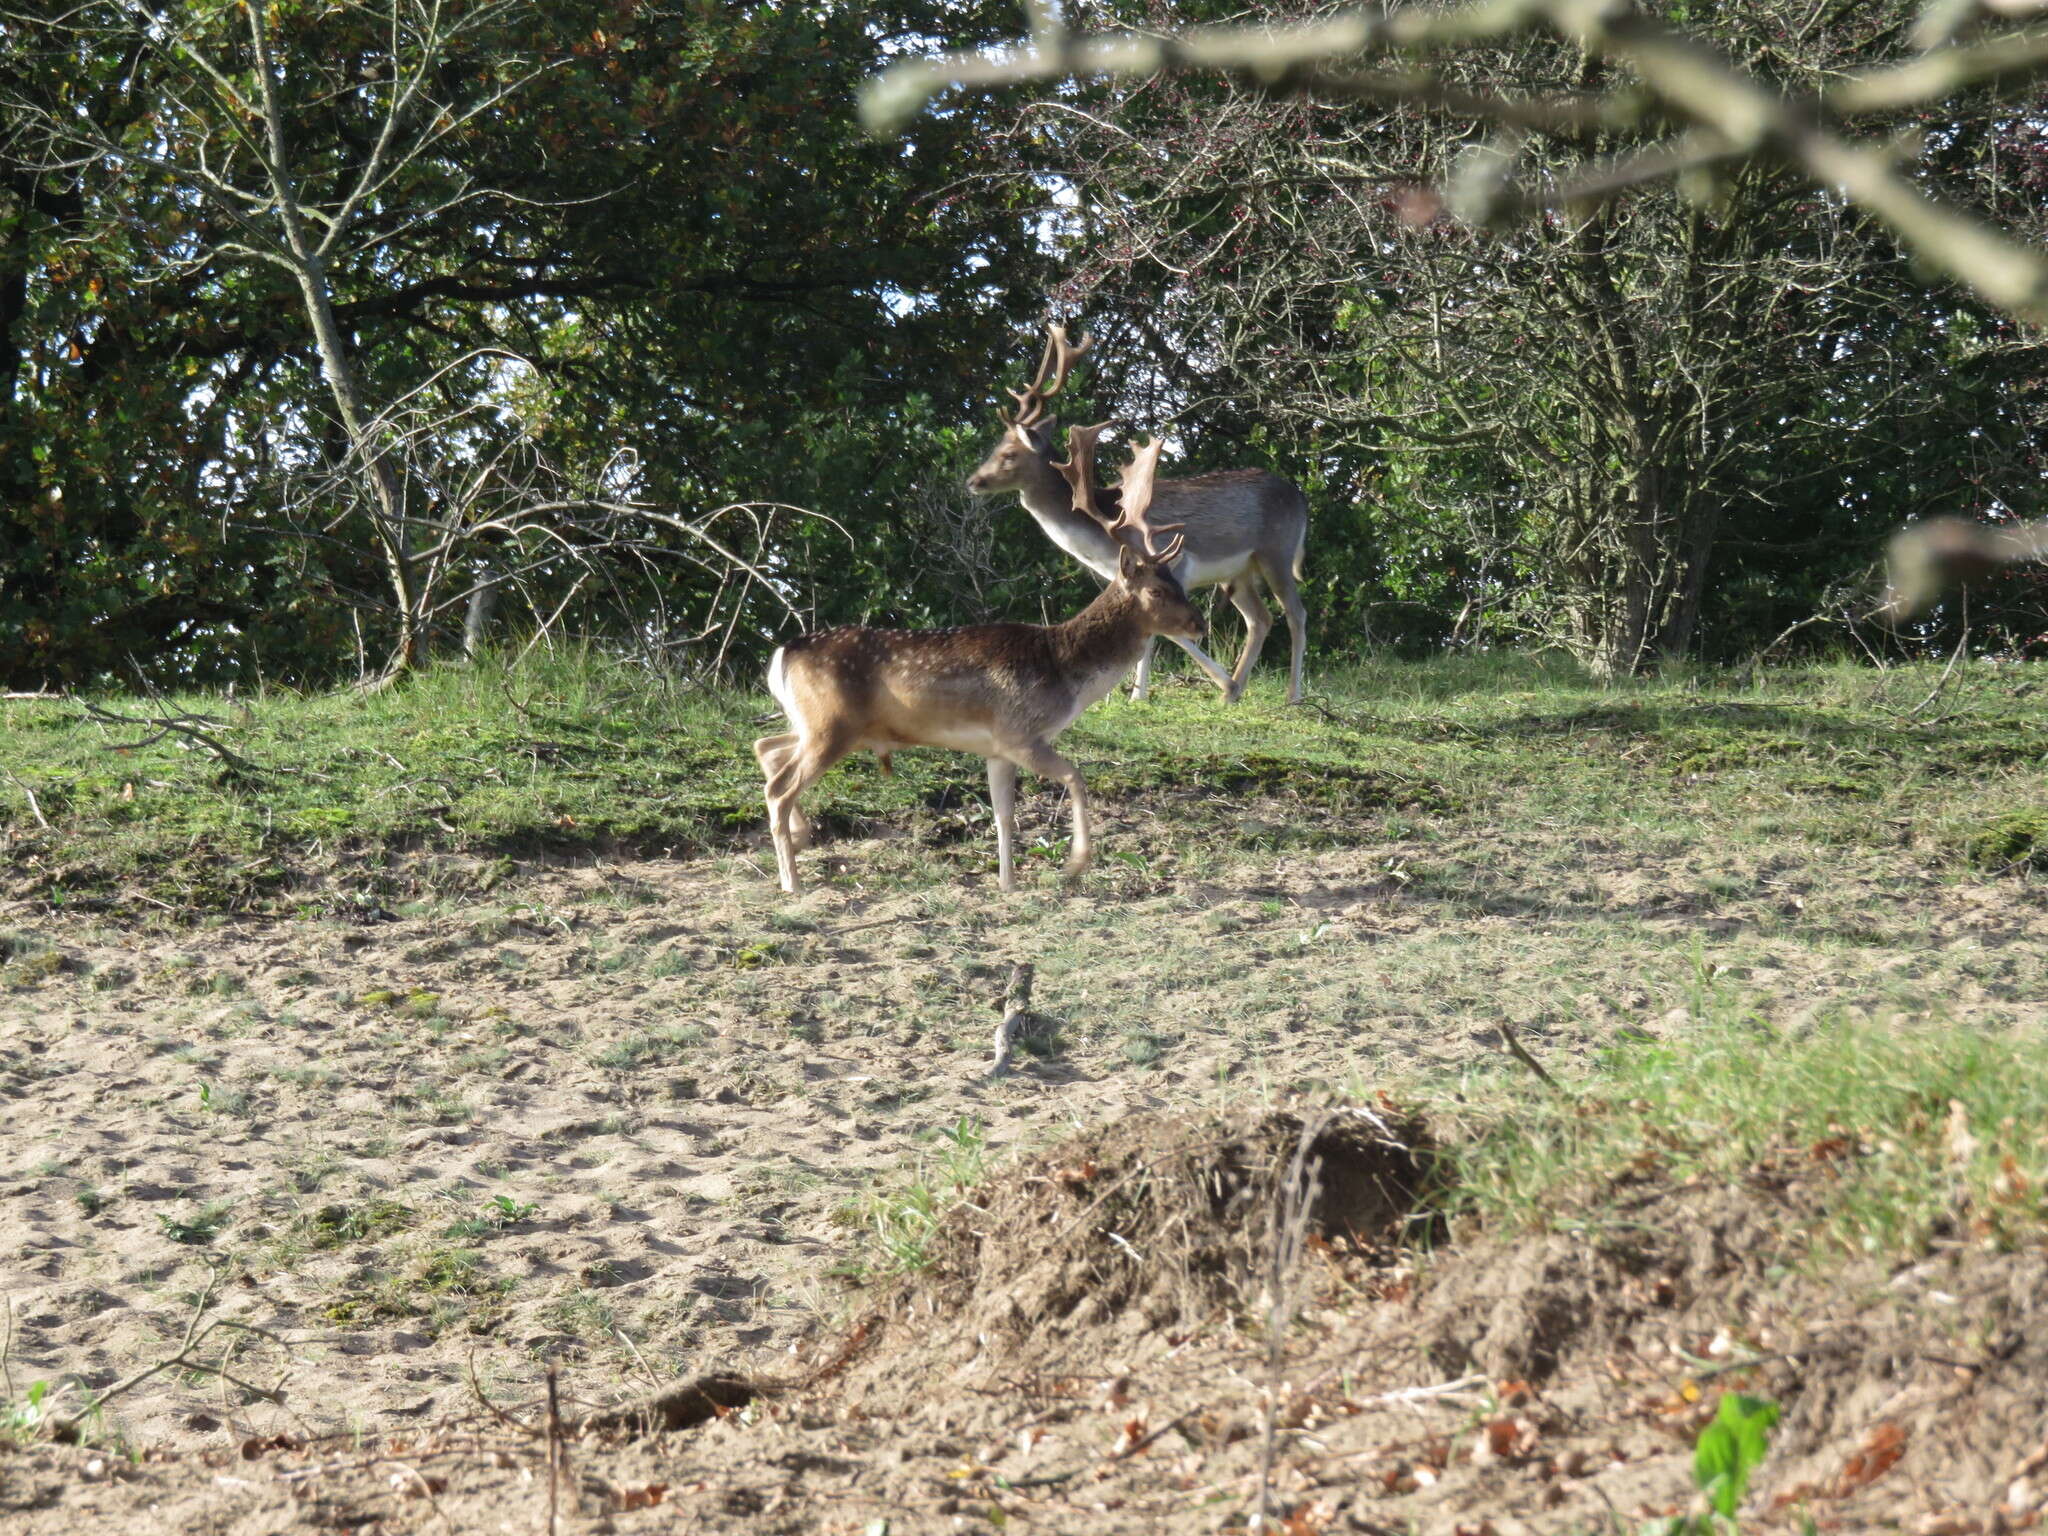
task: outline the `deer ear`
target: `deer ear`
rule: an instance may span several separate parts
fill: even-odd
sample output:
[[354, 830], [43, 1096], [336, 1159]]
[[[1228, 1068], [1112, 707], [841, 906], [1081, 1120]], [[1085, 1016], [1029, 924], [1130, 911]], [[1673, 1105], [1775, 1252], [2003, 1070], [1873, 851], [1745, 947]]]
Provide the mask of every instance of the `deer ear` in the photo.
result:
[[1127, 545], [1120, 545], [1119, 566], [1119, 577], [1126, 582], [1134, 581], [1139, 571], [1139, 561], [1133, 549]]

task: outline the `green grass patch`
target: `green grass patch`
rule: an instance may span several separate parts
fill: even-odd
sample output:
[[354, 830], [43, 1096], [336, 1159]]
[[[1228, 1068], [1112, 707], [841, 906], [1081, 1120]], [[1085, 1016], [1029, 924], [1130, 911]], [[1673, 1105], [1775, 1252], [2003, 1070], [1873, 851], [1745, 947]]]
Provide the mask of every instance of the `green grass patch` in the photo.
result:
[[932, 1264], [930, 1245], [945, 1217], [982, 1182], [987, 1170], [985, 1125], [964, 1115], [958, 1121], [925, 1133], [931, 1146], [910, 1173], [884, 1178], [839, 1210], [840, 1223], [864, 1233], [870, 1259], [841, 1266], [841, 1275], [861, 1280], [875, 1274], [920, 1273]]
[[1625, 1038], [1553, 1089], [1521, 1077], [1474, 1077], [1433, 1108], [1447, 1147], [1445, 1196], [1449, 1209], [1503, 1227], [1601, 1225], [1629, 1206], [1627, 1223], [1657, 1219], [1638, 1197], [1655, 1190], [1719, 1187], [1753, 1198], [1773, 1190], [1787, 1192], [1800, 1216], [1789, 1236], [1826, 1252], [1915, 1256], [1937, 1238], [1961, 1238], [2002, 1248], [2048, 1235], [2048, 1160], [2039, 1131], [2048, 1118], [2048, 1041], [2029, 1035], [1980, 1032], [1941, 1021], [1841, 1016], [1789, 1034], [1726, 997], [1716, 997], [1694, 1024], [1663, 1039]]
[[704, 1029], [697, 1025], [675, 1025], [634, 1033], [601, 1048], [593, 1057], [594, 1063], [605, 1070], [624, 1073], [657, 1066], [670, 1065], [685, 1059], [691, 1050], [704, 1039]]
[[[15, 785], [0, 785], [0, 830], [12, 852], [5, 894], [50, 906], [365, 915], [418, 898], [472, 897], [513, 879], [520, 857], [595, 851], [685, 853], [754, 844], [763, 834], [760, 779], [750, 740], [777, 727], [766, 695], [750, 690], [680, 690], [601, 655], [573, 653], [435, 667], [381, 693], [171, 698], [171, 707], [218, 716], [232, 745], [262, 770], [241, 775], [171, 741], [125, 751], [62, 699], [0, 705], [0, 757], [37, 799], [41, 820]], [[1868, 841], [1904, 805], [1964, 861], [1996, 860], [2038, 869], [2039, 821], [1997, 829], [1987, 823], [2038, 778], [2048, 699], [2008, 668], [1966, 664], [1943, 684], [1939, 710], [1915, 713], [1940, 674], [1926, 667], [1807, 666], [1741, 678], [1694, 671], [1603, 686], [1555, 659], [1495, 655], [1315, 666], [1308, 705], [1284, 706], [1277, 674], [1264, 674], [1235, 708], [1199, 686], [1165, 686], [1144, 706], [1114, 697], [1079, 720], [1062, 745], [1106, 803], [1175, 822], [1207, 856], [1286, 845], [1341, 846], [1372, 827], [1485, 826], [1508, 814], [1603, 825], [1679, 794], [1726, 812], [1777, 795], [1786, 828], [1822, 841]], [[889, 826], [931, 846], [985, 839], [983, 767], [957, 753], [904, 752], [889, 778], [865, 755], [835, 768], [808, 802], [827, 836]], [[0, 982], [41, 984], [57, 978], [61, 961], [0, 944]], [[904, 878], [922, 884], [958, 873], [954, 857], [910, 863]], [[778, 963], [773, 939], [727, 956], [742, 968]], [[416, 1011], [432, 1004], [397, 991], [374, 1006]], [[1152, 850], [1109, 847], [1141, 874]]]
[[1995, 873], [2007, 873], [2023, 869], [2048, 871], [2048, 810], [2031, 808], [2001, 815], [1968, 838], [1965, 849], [1972, 864]]

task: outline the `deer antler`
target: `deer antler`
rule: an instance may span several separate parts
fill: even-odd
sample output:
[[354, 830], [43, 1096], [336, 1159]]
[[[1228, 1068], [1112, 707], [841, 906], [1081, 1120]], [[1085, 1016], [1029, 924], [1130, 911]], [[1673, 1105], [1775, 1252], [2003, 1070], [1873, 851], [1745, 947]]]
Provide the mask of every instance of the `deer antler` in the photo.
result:
[[1092, 345], [1092, 337], [1083, 336], [1077, 343], [1069, 343], [1064, 324], [1048, 325], [1048, 339], [1032, 383], [1024, 391], [1006, 390], [1019, 404], [1015, 415], [998, 411], [999, 417], [1008, 427], [1031, 427], [1043, 419], [1045, 403], [1062, 389], [1072, 366]]
[[1055, 466], [1071, 487], [1074, 509], [1107, 526], [1109, 521], [1098, 504], [1095, 477], [1095, 453], [1100, 434], [1112, 424], [1107, 421], [1091, 427], [1073, 427], [1068, 430], [1068, 460]]
[[1131, 463], [1120, 472], [1121, 510], [1117, 520], [1109, 526], [1109, 532], [1155, 563], [1170, 564], [1180, 555], [1185, 537], [1177, 533], [1163, 548], [1159, 544], [1160, 536], [1182, 527], [1181, 523], [1153, 524], [1148, 515], [1163, 443], [1155, 438], [1137, 446]]

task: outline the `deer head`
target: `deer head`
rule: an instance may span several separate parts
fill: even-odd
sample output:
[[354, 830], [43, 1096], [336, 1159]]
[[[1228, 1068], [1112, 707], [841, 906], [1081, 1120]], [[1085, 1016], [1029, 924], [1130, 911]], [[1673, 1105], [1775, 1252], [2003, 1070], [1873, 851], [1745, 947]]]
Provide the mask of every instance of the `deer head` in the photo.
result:
[[1006, 390], [1018, 404], [1014, 412], [997, 411], [1005, 430], [995, 449], [967, 481], [971, 492], [987, 495], [1019, 486], [1031, 463], [1045, 454], [1058, 420], [1046, 414], [1046, 403], [1063, 389], [1073, 364], [1092, 347], [1092, 338], [1084, 336], [1077, 342], [1069, 342], [1064, 325], [1048, 325], [1048, 339], [1032, 382], [1023, 391]]

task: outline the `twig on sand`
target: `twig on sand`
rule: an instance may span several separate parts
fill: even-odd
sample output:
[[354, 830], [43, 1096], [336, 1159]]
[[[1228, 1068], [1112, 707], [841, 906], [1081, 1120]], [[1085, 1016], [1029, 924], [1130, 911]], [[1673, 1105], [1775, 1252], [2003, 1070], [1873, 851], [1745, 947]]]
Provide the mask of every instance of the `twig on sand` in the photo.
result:
[[466, 1363], [467, 1379], [473, 1395], [479, 1404], [501, 1423], [525, 1435], [531, 1436], [539, 1432], [501, 1408], [486, 1395], [476, 1375], [473, 1351]]
[[52, 1436], [60, 1441], [76, 1442], [85, 1423], [102, 1412], [110, 1403], [163, 1372], [179, 1368], [201, 1371], [260, 1399], [282, 1407], [285, 1398], [281, 1388], [264, 1388], [226, 1371], [224, 1363], [211, 1364], [196, 1357], [197, 1350], [217, 1331], [256, 1336], [287, 1347], [289, 1342], [277, 1334], [257, 1326], [228, 1319], [216, 1319], [201, 1326], [220, 1276], [217, 1271], [200, 1297], [177, 1350], [93, 1396], [76, 1414], [52, 1422]]
[[551, 1362], [547, 1370], [547, 1408], [548, 1536], [558, 1536], [558, 1490], [564, 1454], [559, 1413], [558, 1368]]
[[1361, 1409], [1410, 1403], [1458, 1394], [1488, 1384], [1485, 1375], [1471, 1375], [1448, 1382], [1394, 1390], [1359, 1400], [1356, 1406]]
[[25, 797], [30, 810], [37, 824], [47, 830], [51, 829], [50, 824], [41, 809], [34, 791], [10, 770], [0, 769], [0, 773], [4, 773], [6, 777]]
[[1542, 1082], [1553, 1089], [1559, 1089], [1558, 1083], [1522, 1043], [1513, 1025], [1504, 1019], [1497, 1022], [1497, 1026], [1507, 1049], [1512, 1056], [1526, 1067]]

